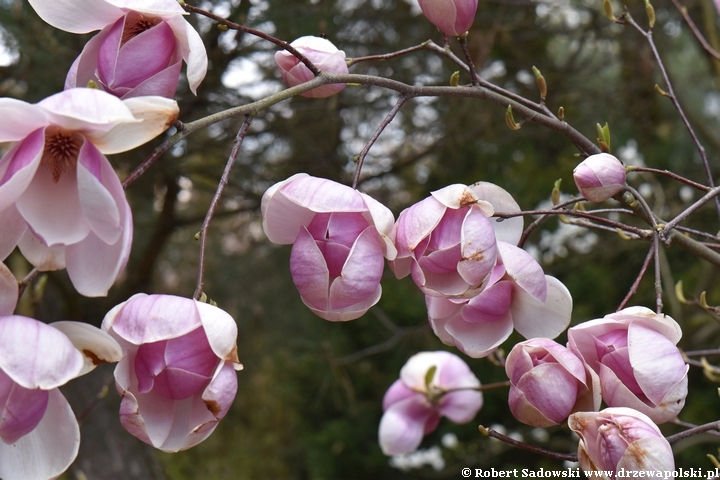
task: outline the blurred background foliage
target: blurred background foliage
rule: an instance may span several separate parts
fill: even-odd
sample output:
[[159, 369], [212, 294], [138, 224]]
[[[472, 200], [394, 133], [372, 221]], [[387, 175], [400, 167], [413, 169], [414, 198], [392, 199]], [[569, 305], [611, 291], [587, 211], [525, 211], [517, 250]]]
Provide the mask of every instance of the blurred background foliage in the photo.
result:
[[[263, 235], [258, 205], [264, 189], [298, 171], [350, 183], [356, 156], [398, 98], [395, 93], [374, 87], [351, 86], [329, 99], [295, 98], [269, 108], [255, 118], [209, 233], [206, 293], [238, 321], [240, 358], [244, 365], [234, 406], [209, 440], [191, 450], [175, 454], [156, 452], [120, 429], [110, 367], [69, 385], [66, 392], [82, 420], [81, 454], [65, 478], [276, 479], [458, 478], [460, 468], [564, 468], [563, 462], [521, 452], [478, 434], [477, 425], [494, 426], [528, 442], [567, 453], [577, 446], [565, 425], [545, 430], [522, 426], [508, 413], [506, 388], [486, 392], [484, 407], [472, 423], [460, 427], [445, 421], [422, 442], [423, 455], [410, 470], [383, 456], [376, 441], [383, 395], [409, 357], [421, 350], [446, 349], [428, 328], [423, 297], [409, 279], [397, 280], [387, 270], [382, 301], [361, 319], [338, 325], [314, 317], [301, 302], [288, 273], [289, 248], [269, 244]], [[484, 78], [533, 100], [539, 98], [531, 68], [537, 66], [547, 79], [549, 108], [564, 107], [565, 119], [590, 139], [596, 139], [595, 124], [610, 124], [613, 152], [625, 162], [669, 170], [705, 183], [699, 156], [671, 103], [653, 90], [662, 81], [648, 45], [633, 29], [613, 24], [603, 14], [600, 0], [481, 0], [469, 40], [473, 60]], [[475, 99], [418, 98], [408, 102], [367, 156], [360, 188], [389, 206], [396, 213], [435, 190], [451, 183], [495, 182], [510, 192], [525, 210], [548, 204], [553, 183], [559, 178], [567, 195], [576, 194], [571, 171], [578, 162], [573, 145], [564, 137], [529, 123], [513, 132], [504, 123], [504, 108]], [[127, 190], [135, 220], [135, 242], [127, 273], [107, 298], [89, 299], [76, 295], [64, 272], [49, 273], [42, 289], [29, 289], [21, 301], [21, 312], [48, 321], [64, 318], [99, 324], [108, 309], [137, 292], [192, 295], [197, 271], [198, 243], [194, 241], [242, 117], [214, 125], [183, 140]], [[392, 52], [431, 39], [440, 45], [444, 40], [411, 0], [217, 0], [192, 3], [288, 41], [304, 35], [324, 35], [351, 57]], [[574, 298], [573, 324], [614, 312], [635, 279], [649, 246], [606, 232], [590, 232], [550, 220], [532, 234], [526, 247], [541, 260], [546, 272], [564, 281]], [[46, 26], [23, 0], [0, 0], [0, 95], [35, 102], [62, 89], [66, 71], [91, 35], [72, 35]], [[211, 66], [196, 98], [182, 84], [177, 95], [184, 122], [258, 99], [284, 88], [273, 60], [275, 45], [250, 36], [220, 31], [204, 17], [188, 17], [205, 39]], [[681, 101], [706, 148], [716, 174], [720, 149], [720, 64], [703, 52], [670, 0], [657, 0], [655, 38]], [[719, 324], [699, 308], [679, 304], [672, 285], [682, 279], [688, 300], [707, 290], [708, 303], [720, 303], [717, 269], [670, 245], [663, 256], [666, 310], [684, 327], [683, 349], [715, 348], [720, 340]], [[357, 63], [350, 72], [384, 76], [411, 84], [447, 85], [455, 66], [431, 53], [423, 51], [390, 60]], [[659, 215], [670, 219], [699, 195], [665, 178], [637, 173], [628, 177]], [[718, 419], [717, 386], [693, 368], [687, 405], [680, 419], [700, 423]], [[702, 435], [675, 444], [677, 466], [711, 468], [705, 455], [718, 453], [718, 437]], [[710, 0], [688, 0], [683, 5], [717, 50], [718, 16]], [[504, 370], [490, 359], [465, 359], [483, 383], [506, 380]], [[121, 176], [128, 174], [160, 140], [111, 159]], [[705, 207], [685, 224], [715, 234], [720, 227], [712, 207]], [[617, 14], [626, 7], [643, 26], [647, 22], [642, 0], [612, 1]], [[652, 279], [647, 278], [630, 304], [653, 306]], [[21, 256], [9, 261], [18, 278], [29, 270]], [[520, 337], [514, 334], [502, 347], [507, 352]], [[109, 384], [111, 393], [97, 402], [95, 398]], [[666, 434], [677, 432], [679, 427], [665, 425]], [[455, 38], [449, 46], [460, 55]]]

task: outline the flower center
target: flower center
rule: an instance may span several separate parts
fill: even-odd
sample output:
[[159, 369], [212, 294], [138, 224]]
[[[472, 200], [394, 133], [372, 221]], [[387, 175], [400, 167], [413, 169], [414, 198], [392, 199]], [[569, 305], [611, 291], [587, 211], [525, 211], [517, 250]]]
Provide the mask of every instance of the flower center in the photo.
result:
[[121, 46], [134, 37], [162, 22], [160, 18], [152, 17], [146, 17], [140, 14], [135, 15], [128, 15], [123, 31], [121, 42]]
[[52, 174], [53, 180], [56, 184], [63, 173], [75, 174], [79, 150], [83, 143], [83, 138], [77, 133], [64, 131], [58, 127], [51, 126], [45, 129], [45, 147], [40, 164]]

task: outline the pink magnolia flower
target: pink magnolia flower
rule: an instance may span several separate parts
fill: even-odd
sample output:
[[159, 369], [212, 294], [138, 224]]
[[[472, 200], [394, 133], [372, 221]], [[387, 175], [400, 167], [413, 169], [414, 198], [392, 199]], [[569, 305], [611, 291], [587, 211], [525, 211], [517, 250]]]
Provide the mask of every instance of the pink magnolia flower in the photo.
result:
[[609, 407], [630, 407], [648, 416], [657, 424], [672, 420], [683, 408], [687, 394], [687, 373], [689, 369], [676, 345], [682, 334], [680, 327], [671, 317], [656, 313], [644, 307], [631, 307], [599, 319], [586, 322], [568, 329], [568, 346], [589, 368], [591, 374], [599, 378], [603, 399]]
[[433, 330], [443, 343], [455, 346], [470, 357], [479, 358], [489, 354], [508, 338], [514, 329], [526, 338], [546, 337], [554, 338], [564, 331], [569, 324], [572, 310], [572, 298], [566, 287], [556, 278], [544, 274], [537, 262], [524, 250], [499, 241], [499, 260], [482, 292], [471, 299], [454, 299], [425, 295], [429, 320]]
[[536, 338], [516, 344], [506, 358], [505, 369], [511, 383], [509, 394], [509, 406], [516, 419], [528, 425], [539, 427], [547, 427], [561, 423], [574, 411], [594, 411], [599, 409], [601, 398], [598, 384], [595, 388], [588, 382], [584, 364], [570, 350], [547, 338]]
[[163, 132], [177, 118], [178, 110], [176, 102], [160, 97], [133, 98], [122, 101], [107, 93], [92, 89], [70, 89], [52, 96], [36, 104], [30, 104], [10, 98], [0, 98], [0, 142], [16, 142], [0, 160], [0, 221], [3, 231], [0, 235], [0, 260], [6, 258], [17, 245], [32, 264], [43, 271], [67, 268], [71, 280], [78, 291], [85, 296], [104, 296], [128, 260], [132, 237], [132, 223], [131, 212], [119, 180], [104, 154], [121, 152], [137, 147]]
[[[345, 52], [337, 49], [331, 42], [323, 38], [311, 36], [304, 36], [293, 41], [290, 45], [296, 49], [315, 65], [322, 72], [332, 74], [348, 74], [348, 69], [346, 62]], [[296, 57], [286, 50], [282, 50], [275, 53], [275, 60], [286, 83], [291, 87], [304, 83], [314, 78], [314, 74], [301, 62]], [[339, 92], [345, 88], [346, 84], [328, 84], [311, 90], [300, 95], [312, 98], [323, 98], [331, 96]]]
[[122, 395], [119, 419], [126, 430], [141, 440], [163, 451], [174, 452], [190, 448], [206, 439], [229, 410], [237, 390], [237, 377], [235, 371], [242, 369], [237, 356], [237, 327], [232, 317], [217, 307], [190, 299], [167, 295], [152, 295], [138, 294], [112, 309], [103, 320], [102, 329], [110, 333], [121, 344], [123, 355], [114, 372], [118, 392]]
[[625, 187], [626, 179], [626, 173], [625, 168], [621, 162], [615, 157], [609, 154], [602, 153], [590, 156], [583, 161], [574, 169], [573, 174], [576, 185], [581, 195], [588, 200], [595, 202], [602, 202], [611, 198]]
[[187, 64], [187, 76], [190, 88], [194, 94], [206, 73], [208, 63], [206, 51], [200, 36], [183, 17], [186, 13], [176, 0], [93, 0], [82, 2], [71, 0], [30, 0], [31, 4], [41, 18], [56, 28], [74, 33], [86, 33], [97, 30], [102, 30], [88, 42], [80, 55], [73, 64], [67, 77], [65, 88], [86, 87], [90, 81], [112, 94], [122, 98], [151, 95], [157, 95], [169, 98], [174, 96], [183, 59]]
[[385, 394], [383, 401], [384, 413], [379, 426], [379, 443], [385, 455], [393, 455], [415, 451], [425, 435], [435, 430], [442, 415], [455, 423], [462, 424], [471, 421], [483, 405], [483, 397], [481, 392], [474, 389], [480, 386], [480, 382], [465, 363], [457, 356], [444, 351], [418, 353], [410, 358], [401, 370], [399, 379], [394, 382]]
[[478, 0], [417, 0], [426, 18], [445, 34], [452, 36], [459, 36], [467, 32], [474, 21], [475, 15], [478, 5]]
[[266, 191], [262, 200], [263, 228], [270, 241], [279, 244], [293, 244], [290, 263], [292, 277], [304, 303], [319, 317], [332, 321], [345, 321], [358, 318], [379, 301], [382, 290], [380, 283], [384, 267], [384, 257], [394, 259], [396, 251], [389, 237], [394, 220], [392, 212], [372, 198], [347, 186], [301, 173], [273, 186]]
[[569, 427], [579, 435], [578, 460], [584, 472], [597, 472], [597, 478], [616, 479], [616, 473], [622, 471], [625, 476], [630, 472], [650, 471], [655, 472], [674, 471], [675, 466], [671, 447], [658, 428], [649, 417], [630, 408], [608, 408], [599, 412], [580, 412], [572, 414], [568, 420]]
[[121, 349], [114, 340], [97, 328], [74, 322], [60, 322], [50, 325], [23, 316], [0, 316], [0, 476], [5, 480], [22, 480], [30, 478], [55, 478], [68, 468], [77, 455], [80, 438], [78, 424], [74, 414], [58, 387], [91, 370], [99, 361], [118, 361]]

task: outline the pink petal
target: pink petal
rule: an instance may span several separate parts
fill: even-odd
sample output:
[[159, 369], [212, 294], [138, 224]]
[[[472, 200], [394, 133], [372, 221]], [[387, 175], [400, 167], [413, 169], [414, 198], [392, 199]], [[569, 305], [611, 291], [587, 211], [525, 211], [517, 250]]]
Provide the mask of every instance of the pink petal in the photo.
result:
[[73, 33], [86, 33], [103, 28], [107, 24], [113, 23], [119, 17], [123, 16], [123, 11], [111, 2], [92, 0], [29, 0], [31, 5], [42, 19], [56, 28]]
[[405, 256], [410, 255], [421, 242], [430, 235], [442, 219], [447, 208], [431, 196], [402, 211], [398, 218], [394, 233], [399, 256]]
[[632, 322], [637, 322], [645, 326], [662, 334], [674, 344], [678, 343], [682, 336], [682, 330], [676, 321], [669, 316], [664, 314], [657, 314], [652, 310], [645, 307], [628, 307], [618, 312], [607, 315], [603, 318], [627, 325]]
[[[134, 97], [153, 96], [153, 95], [172, 99], [176, 92], [178, 84], [178, 79], [180, 75], [183, 61], [179, 60], [156, 74], [146, 79], [137, 86], [124, 92], [119, 96], [123, 99]], [[116, 89], [116, 93], [120, 94], [125, 89]]]
[[82, 355], [74, 347], [67, 337], [57, 330], [36, 320], [20, 316], [0, 317], [0, 368], [15, 382], [26, 388], [42, 388], [48, 390], [64, 384], [79, 375], [83, 365]]
[[38, 129], [31, 133], [24, 139], [12, 147], [9, 152], [0, 159], [0, 210], [4, 210], [17, 201], [30, 184], [33, 179], [40, 164], [44, 147], [44, 129]]
[[617, 465], [617, 470], [623, 469], [627, 472], [658, 471], [666, 472], [664, 471], [675, 472], [674, 456], [671, 448], [667, 440], [661, 437], [646, 437], [633, 442], [633, 451], [642, 452], [640, 455], [635, 455], [629, 452], [622, 457]]
[[393, 228], [395, 221], [392, 212], [382, 204], [370, 196], [360, 192], [364, 202], [368, 208], [368, 212], [362, 214], [368, 222], [370, 224], [375, 226], [383, 242], [383, 253], [388, 260], [393, 260], [397, 254], [396, 248], [391, 238]]
[[103, 328], [107, 331], [111, 327], [116, 334], [127, 341], [136, 345], [174, 338], [188, 333], [201, 325], [201, 319], [193, 299], [168, 295], [152, 295], [133, 297], [123, 305], [119, 311], [111, 311], [108, 315], [112, 317], [103, 321]]
[[425, 433], [426, 422], [432, 417], [433, 409], [423, 395], [415, 395], [392, 405], [386, 410], [382, 417], [379, 428], [379, 442], [384, 455], [393, 455], [415, 451], [420, 444]]
[[500, 321], [508, 316], [513, 298], [513, 284], [508, 281], [502, 281], [491, 286], [483, 291], [478, 295], [470, 300], [462, 312], [462, 316], [465, 321], [474, 323], [483, 324]]
[[303, 298], [302, 300], [311, 311], [325, 320], [337, 322], [338, 321], [348, 321], [356, 319], [363, 315], [380, 300], [382, 292], [382, 288], [379, 284], [374, 293], [355, 304], [341, 309], [322, 309], [316, 308], [308, 304]]
[[519, 287], [540, 302], [544, 302], [547, 294], [547, 286], [544, 273], [542, 269], [535, 259], [527, 252], [513, 245], [503, 242], [497, 242], [498, 251], [507, 274], [512, 278]]
[[555, 338], [567, 328], [570, 321], [572, 309], [572, 298], [568, 290], [560, 281], [553, 277], [545, 275], [547, 290], [547, 296], [545, 302], [541, 303], [523, 290], [516, 288], [511, 306], [511, 310], [515, 329], [526, 338], [544, 337], [549, 338]]
[[579, 382], [573, 375], [560, 365], [555, 363], [544, 363], [535, 367], [529, 372], [522, 376], [516, 387], [521, 391], [531, 404], [556, 424], [563, 422], [571, 412], [578, 396]]
[[304, 226], [300, 231], [291, 250], [290, 269], [294, 283], [304, 301], [315, 308], [323, 310], [328, 309], [329, 285], [330, 279], [327, 264], [315, 241]]
[[80, 204], [91, 229], [104, 243], [113, 244], [118, 241], [122, 233], [123, 227], [121, 223], [120, 209], [113, 196], [103, 184], [113, 184], [113, 189], [117, 191], [122, 189], [119, 179], [114, 173], [107, 159], [89, 142], [85, 142], [79, 153], [77, 168], [77, 182]]
[[[168, 67], [175, 50], [175, 39], [173, 31], [166, 22], [162, 21], [160, 23], [146, 30], [127, 41], [116, 54], [116, 62], [110, 84], [114, 89], [115, 86], [134, 87], [138, 85], [143, 81]], [[103, 51], [101, 46], [101, 56]]]
[[[478, 182], [469, 186], [478, 198], [491, 204], [495, 212], [510, 213], [518, 212], [521, 210], [519, 206], [512, 196], [504, 189], [494, 184], [486, 182]], [[496, 236], [497, 241], [505, 242], [513, 245], [517, 245], [522, 235], [523, 227], [523, 217], [519, 216], [502, 220], [497, 218], [490, 220]]]
[[18, 283], [14, 276], [4, 263], [0, 262], [0, 316], [12, 315], [17, 304], [19, 291], [18, 287]]
[[0, 211], [0, 225], [3, 225], [0, 229], [0, 259], [6, 259], [15, 248], [25, 232], [27, 228], [27, 224], [13, 204], [4, 210]]
[[473, 420], [483, 405], [483, 396], [481, 391], [463, 390], [445, 394], [440, 401], [439, 410], [440, 414], [446, 417], [453, 422], [459, 424], [463, 424]]
[[495, 265], [497, 258], [497, 248], [495, 235], [490, 225], [490, 221], [477, 209], [470, 209], [463, 222], [462, 233], [460, 241], [463, 260], [457, 264], [457, 271], [469, 285], [476, 286], [481, 284], [488, 276]]
[[197, 94], [197, 89], [207, 73], [208, 61], [206, 50], [202, 40], [198, 33], [185, 19], [180, 16], [174, 16], [166, 19], [173, 31], [183, 59], [187, 64], [186, 74], [188, 81], [189, 87], [194, 94]]
[[0, 111], [4, 112], [0, 120], [0, 142], [10, 142], [19, 141], [25, 138], [31, 133], [48, 125], [48, 120], [43, 110], [35, 105], [29, 104], [20, 100], [9, 98], [0, 98]]
[[46, 411], [49, 397], [47, 390], [24, 388], [12, 380], [0, 368], [0, 441], [9, 444], [14, 444], [19, 439], [36, 428]]
[[417, 395], [417, 393], [406, 386], [400, 378], [392, 384], [386, 392], [383, 398], [383, 411], [387, 410], [392, 404], [396, 403], [412, 396]]
[[473, 323], [465, 321], [462, 317], [456, 317], [448, 321], [445, 328], [453, 338], [457, 347], [463, 352], [469, 356], [475, 358], [481, 358], [488, 355], [503, 342], [509, 337], [513, 329], [512, 316], [508, 313], [503, 319], [495, 322], [487, 323]]
[[381, 280], [384, 267], [384, 260], [381, 247], [374, 227], [367, 227], [357, 238], [343, 267], [341, 276], [335, 279], [330, 286], [329, 295], [329, 309], [341, 309], [359, 303], [364, 299], [373, 296]]
[[47, 409], [41, 421], [33, 431], [19, 439], [14, 445], [8, 445], [0, 441], [0, 476], [5, 480], [22, 480], [32, 478], [42, 479], [51, 478], [56, 478], [70, 466], [77, 456], [80, 440], [80, 434], [78, 424], [74, 414], [67, 401], [56, 388], [49, 391], [49, 400]]

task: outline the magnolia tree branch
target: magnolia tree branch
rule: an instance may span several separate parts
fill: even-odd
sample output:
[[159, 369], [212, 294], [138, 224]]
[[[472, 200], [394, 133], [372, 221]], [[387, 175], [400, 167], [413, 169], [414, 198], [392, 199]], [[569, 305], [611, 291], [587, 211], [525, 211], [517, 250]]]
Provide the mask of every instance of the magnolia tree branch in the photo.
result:
[[632, 285], [626, 296], [618, 307], [616, 311], [619, 311], [625, 308], [630, 299], [637, 293], [640, 284], [646, 273], [649, 266], [650, 262], [655, 256], [656, 247], [656, 243], [652, 243], [650, 248], [648, 252], [638, 275]]
[[199, 233], [200, 247], [198, 274], [196, 288], [193, 297], [199, 300], [203, 292], [205, 259], [206, 241], [207, 232], [211, 220], [216, 209], [221, 196], [229, 181], [229, 176], [235, 162], [244, 139], [250, 127], [253, 117], [248, 115], [237, 134], [219, 184], [209, 207]]
[[359, 181], [362, 167], [366, 156], [372, 146], [376, 141], [384, 130], [390, 124], [402, 107], [410, 97], [402, 95], [396, 104], [388, 114], [357, 157], [357, 164], [351, 188], [356, 189]]
[[662, 170], [653, 168], [636, 166], [626, 166], [626, 170], [628, 173], [633, 172], [645, 172], [658, 174], [666, 176], [676, 180], [680, 182], [702, 191], [707, 192], [712, 190], [712, 188], [706, 186], [688, 179], [679, 175], [674, 173], [667, 170]]
[[696, 38], [700, 43], [703, 49], [711, 56], [715, 59], [720, 60], [720, 54], [709, 44], [688, 14], [686, 8], [682, 6], [678, 0], [672, 0], [673, 4], [678, 10], [681, 15]]
[[502, 434], [496, 431], [480, 425], [478, 428], [481, 434], [495, 438], [515, 447], [517, 447], [523, 450], [549, 457], [554, 459], [575, 462], [579, 460], [576, 454], [568, 454], [552, 451], [516, 440]]

